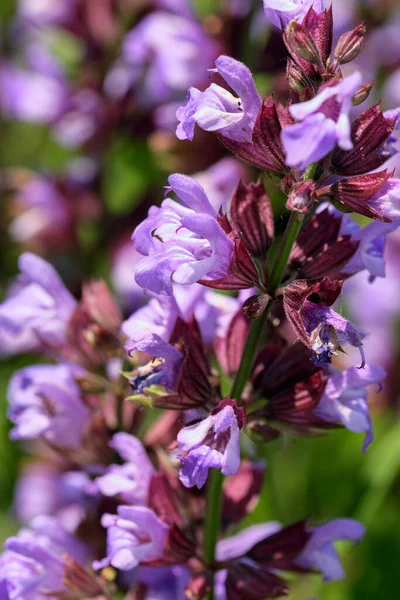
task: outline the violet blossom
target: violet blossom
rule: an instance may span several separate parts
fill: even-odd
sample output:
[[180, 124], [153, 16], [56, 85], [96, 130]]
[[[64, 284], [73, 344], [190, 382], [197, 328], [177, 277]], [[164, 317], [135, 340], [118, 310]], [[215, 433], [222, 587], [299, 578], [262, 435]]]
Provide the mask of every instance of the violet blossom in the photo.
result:
[[177, 117], [180, 122], [176, 132], [178, 138], [192, 140], [196, 123], [203, 129], [207, 131], [221, 131], [222, 135], [232, 140], [243, 142], [251, 142], [253, 129], [262, 104], [261, 98], [257, 91], [250, 71], [244, 64], [228, 56], [220, 56], [215, 62], [216, 68], [211, 70], [221, 76], [237, 95], [235, 96], [225, 88], [213, 83], [203, 92], [194, 87], [189, 89], [186, 105], [179, 108], [177, 112]]
[[362, 360], [362, 367], [364, 366], [365, 360], [361, 335], [348, 319], [347, 320], [329, 307], [313, 303], [306, 300], [301, 311], [301, 315], [306, 330], [309, 336], [310, 346], [314, 353], [313, 362], [318, 366], [325, 368], [330, 364], [332, 357], [336, 355], [341, 346], [347, 344], [359, 349]]
[[351, 519], [338, 519], [320, 526], [310, 528], [311, 537], [303, 551], [295, 560], [299, 566], [308, 569], [312, 569], [316, 567], [323, 575], [325, 582], [344, 578], [344, 572], [338, 555], [333, 545], [334, 541], [345, 540], [356, 542], [360, 541], [365, 533], [365, 529], [361, 523]]
[[8, 417], [15, 424], [10, 434], [11, 439], [34, 439], [41, 436], [50, 443], [62, 447], [74, 447], [79, 444], [83, 433], [89, 422], [89, 410], [82, 400], [78, 386], [74, 379], [75, 373], [68, 365], [35, 365], [23, 368], [15, 373], [10, 382], [8, 389]]
[[191, 84], [200, 85], [207, 80], [207, 68], [215, 59], [218, 53], [218, 44], [208, 37], [201, 26], [191, 19], [161, 11], [156, 11], [142, 18], [136, 26], [127, 34], [123, 43], [122, 58], [114, 66], [106, 78], [105, 87], [106, 93], [112, 97], [121, 97], [133, 88], [136, 102], [144, 106], [159, 104], [181, 98]]
[[282, 131], [281, 138], [286, 155], [286, 164], [291, 167], [297, 167], [303, 170], [310, 164], [323, 158], [333, 150], [336, 144], [344, 150], [350, 150], [353, 146], [351, 139], [351, 127], [349, 113], [352, 106], [352, 97], [361, 85], [361, 74], [354, 73], [338, 83], [326, 86], [311, 100], [290, 106], [289, 110], [293, 118], [300, 122], [285, 127]]
[[29, 600], [45, 600], [50, 597], [60, 594], [66, 590], [64, 576], [67, 557], [71, 558], [81, 564], [85, 564], [89, 557], [89, 553], [87, 547], [62, 528], [55, 518], [42, 516], [34, 519], [31, 523], [29, 529], [22, 529], [18, 535], [7, 539], [4, 545], [5, 551], [0, 558], [0, 579], [10, 598]]
[[366, 365], [363, 370], [352, 367], [344, 371], [333, 374], [329, 379], [323, 395], [318, 404], [317, 408], [313, 411], [315, 415], [326, 421], [336, 423], [340, 422], [350, 431], [357, 433], [364, 432], [365, 436], [363, 447], [364, 452], [373, 440], [373, 430], [367, 402], [367, 386], [375, 383], [379, 386], [386, 376], [385, 370], [377, 366]]
[[160, 208], [154, 206], [150, 208], [147, 218], [134, 230], [133, 239], [136, 248], [145, 258], [136, 266], [135, 281], [143, 288], [161, 295], [171, 295], [173, 291], [172, 281], [184, 284], [191, 284], [204, 278], [211, 279], [218, 279], [226, 274], [230, 265], [233, 248], [233, 243], [219, 224], [217, 210], [212, 205], [200, 184], [191, 178], [180, 174], [170, 175], [168, 180], [171, 188], [182, 202], [181, 204], [169, 198], [165, 199]]
[[179, 455], [182, 465], [179, 476], [182, 483], [187, 487], [197, 486], [200, 490], [207, 480], [209, 468], [220, 469], [224, 475], [234, 475], [238, 470], [240, 463], [240, 431], [243, 427], [244, 414], [242, 409], [238, 408], [235, 401], [224, 399], [219, 404], [209, 416], [196, 424], [187, 426], [180, 431], [177, 438], [178, 443]]
[[119, 506], [117, 510], [118, 515], [104, 514], [101, 520], [103, 527], [107, 529], [107, 556], [102, 560], [93, 562], [93, 568], [97, 570], [110, 565], [123, 571], [131, 570], [139, 564], [154, 561], [163, 557], [166, 538], [170, 527], [159, 519], [155, 513], [147, 507]]
[[19, 335], [26, 331], [32, 332], [36, 338], [38, 345], [51, 346], [58, 346], [64, 344], [67, 324], [77, 304], [75, 300], [66, 288], [54, 268], [40, 257], [30, 253], [23, 253], [20, 257], [18, 262], [21, 273], [13, 287], [10, 294], [0, 305], [0, 325], [6, 330], [15, 335]]
[[291, 20], [298, 20], [301, 22], [310, 8], [312, 7], [315, 12], [319, 13], [323, 11], [323, 0], [263, 0], [265, 15], [269, 21], [279, 29], [285, 30]]
[[151, 478], [155, 471], [150, 461], [143, 445], [137, 437], [121, 432], [114, 435], [109, 445], [114, 449], [125, 462], [121, 465], [114, 464], [108, 467], [106, 473], [100, 477], [96, 478], [95, 484], [102, 494], [106, 496], [111, 496], [120, 495], [123, 502], [128, 504], [143, 505], [147, 504], [149, 487]]

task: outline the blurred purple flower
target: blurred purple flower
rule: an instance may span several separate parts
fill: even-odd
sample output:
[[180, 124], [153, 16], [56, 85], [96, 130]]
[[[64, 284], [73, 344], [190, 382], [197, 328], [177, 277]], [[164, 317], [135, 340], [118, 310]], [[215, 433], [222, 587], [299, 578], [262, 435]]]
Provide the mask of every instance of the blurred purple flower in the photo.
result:
[[143, 445], [138, 438], [123, 432], [114, 435], [109, 445], [116, 451], [125, 462], [121, 465], [112, 465], [108, 467], [106, 473], [95, 480], [95, 484], [103, 495], [108, 496], [120, 495], [124, 503], [146, 505], [148, 498], [148, 494], [151, 477], [155, 471], [150, 461]]
[[365, 529], [361, 523], [351, 519], [338, 519], [320, 526], [311, 528], [312, 535], [311, 538], [302, 552], [294, 561], [302, 568], [311, 569], [316, 568], [323, 574], [325, 582], [344, 578], [344, 574], [340, 559], [333, 545], [334, 541], [345, 540], [356, 542], [360, 541], [365, 533]]
[[105, 90], [110, 97], [121, 97], [133, 88], [136, 101], [142, 106], [157, 105], [181, 97], [191, 84], [200, 85], [207, 80], [206, 68], [215, 60], [219, 49], [217, 43], [208, 37], [201, 26], [193, 20], [189, 20], [180, 15], [170, 14], [166, 12], [156, 11], [144, 17], [126, 37], [123, 43], [122, 59], [112, 69], [105, 80]]
[[0, 558], [0, 580], [10, 599], [43, 600], [61, 593], [66, 590], [64, 575], [66, 558], [70, 557], [79, 563], [84, 564], [89, 557], [88, 550], [84, 544], [76, 539], [61, 527], [57, 520], [51, 517], [42, 516], [34, 518], [29, 529], [22, 529], [18, 536], [9, 538], [4, 545], [6, 550]]
[[280, 29], [285, 30], [290, 21], [294, 19], [301, 22], [308, 11], [312, 6], [315, 12], [319, 13], [323, 11], [323, 0], [263, 0], [264, 6], [264, 13], [268, 20], [274, 25]]
[[82, 89], [68, 99], [68, 103], [65, 107], [63, 112], [54, 124], [53, 129], [56, 139], [63, 145], [70, 148], [76, 148], [88, 141], [96, 132], [100, 125], [104, 113], [103, 104], [99, 95], [91, 89]]
[[79, 389], [74, 379], [74, 371], [66, 365], [35, 365], [21, 369], [14, 374], [9, 384], [8, 391], [8, 417], [15, 425], [10, 434], [11, 439], [33, 439], [42, 436], [49, 442], [60, 447], [73, 447], [78, 445], [89, 420], [89, 411], [82, 400]]
[[17, 193], [13, 198], [13, 204], [17, 211], [17, 215], [10, 224], [9, 230], [10, 236], [15, 242], [24, 244], [36, 238], [47, 235], [51, 231], [57, 230], [57, 236], [62, 236], [64, 231], [69, 230], [70, 216], [70, 211], [65, 198], [58, 189], [54, 181], [41, 176], [34, 176], [21, 186]]
[[31, 331], [36, 336], [38, 344], [51, 345], [62, 345], [65, 341], [65, 332], [68, 321], [77, 304], [75, 300], [66, 288], [54, 268], [40, 257], [30, 253], [23, 253], [19, 259], [19, 266], [21, 273], [11, 291], [11, 295], [0, 305], [0, 325], [6, 330], [18, 335], [25, 331]]
[[18, 519], [24, 523], [28, 523], [34, 518], [42, 515], [55, 516], [62, 527], [71, 532], [75, 531], [84, 518], [88, 510], [94, 507], [96, 491], [88, 474], [81, 471], [70, 471], [62, 472], [54, 464], [43, 462], [33, 462], [27, 464], [18, 479], [15, 494], [15, 508]]
[[227, 90], [218, 85], [213, 83], [203, 92], [194, 87], [189, 89], [186, 105], [179, 108], [177, 112], [177, 117], [180, 122], [175, 133], [180, 140], [187, 139], [192, 140], [196, 123], [203, 129], [207, 131], [221, 131], [222, 135], [232, 140], [243, 142], [251, 142], [253, 129], [262, 104], [250, 71], [244, 64], [228, 56], [220, 56], [215, 62], [216, 68], [210, 70], [221, 76], [237, 95], [237, 97]]
[[335, 85], [327, 86], [314, 98], [308, 101], [297, 104], [291, 105], [289, 109], [293, 118], [301, 122], [286, 126], [282, 131], [281, 138], [286, 155], [286, 165], [293, 167], [297, 167], [303, 170], [312, 163], [321, 159], [334, 149], [336, 144], [344, 150], [350, 150], [353, 146], [351, 139], [351, 128], [349, 114], [352, 104], [352, 97], [361, 85], [361, 74], [354, 73]]
[[72, 15], [76, 5], [76, 0], [18, 0], [17, 7], [17, 17], [25, 24], [39, 26], [58, 25], [67, 23]]
[[238, 470], [240, 463], [240, 431], [243, 426], [243, 409], [238, 408], [235, 401], [224, 399], [219, 404], [209, 416], [197, 423], [184, 428], [179, 433], [177, 439], [180, 453], [179, 457], [182, 464], [179, 477], [182, 483], [187, 487], [197, 486], [200, 490], [207, 480], [209, 468], [221, 469], [223, 475], [234, 475]]
[[135, 280], [141, 287], [162, 295], [172, 295], [173, 291], [172, 281], [184, 284], [192, 284], [203, 278], [218, 279], [226, 274], [230, 265], [233, 248], [233, 243], [218, 223], [217, 210], [213, 207], [200, 184], [192, 178], [180, 174], [170, 175], [168, 180], [171, 188], [183, 202], [183, 205], [167, 197], [160, 207], [151, 207], [147, 217], [134, 231], [133, 240], [137, 250], [146, 257], [136, 267]]
[[104, 514], [101, 520], [103, 527], [107, 529], [107, 556], [102, 560], [93, 562], [93, 568], [97, 570], [110, 565], [123, 571], [130, 570], [139, 564], [154, 561], [163, 557], [165, 543], [169, 528], [164, 522], [159, 519], [153, 511], [146, 507], [119, 506], [117, 510], [118, 515]]
[[379, 386], [386, 376], [385, 370], [377, 366], [366, 365], [364, 369], [359, 369], [352, 367], [342, 372], [338, 372], [329, 378], [325, 391], [315, 410], [314, 414], [326, 421], [336, 423], [341, 422], [348, 430], [356, 433], [365, 432], [363, 452], [373, 440], [373, 430], [368, 407], [366, 386], [375, 383]]

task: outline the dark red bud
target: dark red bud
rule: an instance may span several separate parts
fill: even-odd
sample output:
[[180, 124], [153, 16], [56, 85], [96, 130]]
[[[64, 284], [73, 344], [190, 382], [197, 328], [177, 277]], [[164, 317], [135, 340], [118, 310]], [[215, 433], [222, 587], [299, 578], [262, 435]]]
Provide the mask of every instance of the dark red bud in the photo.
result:
[[237, 235], [242, 239], [248, 251], [255, 257], [264, 257], [272, 241], [274, 233], [274, 221], [272, 207], [270, 199], [261, 181], [254, 183], [245, 184], [243, 181], [240, 181], [231, 201], [230, 210], [230, 222]]
[[309, 31], [301, 24], [293, 20], [290, 23], [284, 34], [284, 40], [289, 52], [293, 55], [301, 58], [302, 59], [322, 67], [321, 56], [313, 37]]
[[336, 46], [334, 53], [334, 59], [340, 64], [345, 64], [355, 59], [360, 54], [364, 41], [366, 33], [366, 27], [362, 24], [354, 29], [341, 35]]
[[289, 86], [292, 91], [300, 93], [302, 91], [309, 85], [309, 81], [306, 74], [304, 72], [292, 59], [288, 59], [286, 73]]
[[300, 183], [294, 185], [292, 190], [289, 195], [288, 199], [286, 203], [286, 207], [290, 210], [292, 210], [303, 214], [309, 212], [313, 204], [313, 192], [315, 188], [315, 182], [311, 180]]
[[247, 299], [244, 303], [242, 307], [242, 312], [248, 317], [252, 319], [258, 319], [263, 313], [269, 302], [271, 298], [268, 294], [262, 294], [260, 295], [255, 295]]
[[211, 589], [211, 579], [209, 575], [205, 573], [203, 573], [193, 576], [186, 589], [185, 590], [185, 596], [190, 600], [202, 600], [208, 594]]

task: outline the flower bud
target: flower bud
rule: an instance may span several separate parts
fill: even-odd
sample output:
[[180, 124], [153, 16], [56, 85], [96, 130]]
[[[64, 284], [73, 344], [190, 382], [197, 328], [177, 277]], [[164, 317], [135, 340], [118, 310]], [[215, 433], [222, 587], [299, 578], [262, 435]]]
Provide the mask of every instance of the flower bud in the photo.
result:
[[309, 84], [309, 82], [305, 74], [293, 60], [288, 59], [287, 64], [286, 74], [288, 83], [291, 90], [299, 93], [305, 89]]
[[334, 59], [340, 64], [344, 64], [349, 62], [356, 58], [360, 53], [364, 42], [366, 31], [366, 27], [362, 24], [353, 30], [343, 34], [339, 39], [334, 52]]
[[291, 21], [284, 35], [284, 41], [290, 53], [302, 59], [317, 65], [322, 65], [321, 55], [315, 42], [310, 32], [301, 24], [295, 21]]
[[286, 207], [290, 210], [295, 211], [301, 213], [307, 213], [311, 209], [313, 202], [313, 193], [315, 186], [315, 182], [311, 180], [299, 183], [294, 185], [292, 190], [289, 195], [288, 199], [286, 203]]
[[248, 317], [252, 319], [258, 319], [263, 313], [270, 299], [270, 296], [266, 294], [262, 294], [260, 295], [255, 295], [247, 299], [244, 303], [242, 308], [242, 312]]
[[352, 99], [353, 106], [357, 106], [364, 102], [368, 97], [374, 84], [372, 81], [361, 86]]

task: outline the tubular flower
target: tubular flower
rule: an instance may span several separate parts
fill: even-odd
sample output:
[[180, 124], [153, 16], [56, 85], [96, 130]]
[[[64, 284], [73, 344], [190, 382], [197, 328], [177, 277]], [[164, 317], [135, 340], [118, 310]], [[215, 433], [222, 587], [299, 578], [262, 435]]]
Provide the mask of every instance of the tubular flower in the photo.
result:
[[218, 222], [217, 208], [213, 207], [200, 184], [187, 176], [176, 174], [169, 177], [170, 188], [181, 200], [183, 205], [167, 197], [159, 208], [151, 207], [147, 218], [136, 229], [133, 234], [133, 241], [138, 251], [146, 257], [136, 265], [135, 280], [143, 288], [162, 295], [173, 295], [173, 283], [192, 284], [204, 278], [212, 280], [222, 278], [228, 271], [233, 251], [233, 244]]
[[283, 129], [281, 135], [282, 142], [286, 155], [286, 165], [293, 167], [297, 167], [303, 170], [310, 164], [323, 158], [333, 150], [336, 144], [344, 150], [350, 150], [353, 146], [351, 139], [351, 129], [349, 115], [352, 104], [352, 97], [361, 85], [361, 77], [360, 73], [354, 73], [340, 82], [323, 88], [317, 96], [308, 101], [292, 105], [289, 110], [293, 118], [300, 122], [288, 126]]
[[315, 12], [319, 13], [323, 11], [323, 0], [264, 0], [264, 13], [268, 20], [279, 29], [285, 30], [291, 20], [298, 20], [301, 22], [310, 8], [312, 7]]
[[199, 489], [205, 484], [209, 468], [215, 468], [220, 469], [224, 475], [234, 475], [238, 470], [240, 463], [240, 430], [242, 429], [244, 416], [243, 409], [238, 408], [235, 401], [224, 399], [219, 404], [209, 416], [200, 422], [182, 429], [178, 435], [178, 445], [182, 467], [180, 473], [180, 480], [187, 487], [192, 487], [196, 485]]
[[241, 142], [250, 142], [252, 138], [252, 133], [262, 102], [256, 88], [250, 71], [244, 64], [228, 56], [221, 56], [215, 61], [216, 67], [210, 71], [220, 74], [237, 96], [218, 85], [213, 83], [203, 92], [193, 87], [189, 89], [187, 104], [179, 108], [177, 112], [177, 117], [180, 122], [176, 132], [178, 138], [192, 140], [196, 123], [203, 129], [207, 131], [221, 131], [224, 137]]

